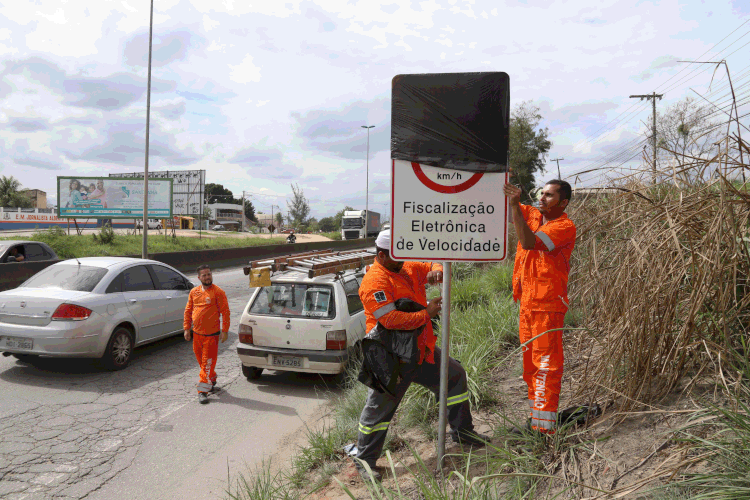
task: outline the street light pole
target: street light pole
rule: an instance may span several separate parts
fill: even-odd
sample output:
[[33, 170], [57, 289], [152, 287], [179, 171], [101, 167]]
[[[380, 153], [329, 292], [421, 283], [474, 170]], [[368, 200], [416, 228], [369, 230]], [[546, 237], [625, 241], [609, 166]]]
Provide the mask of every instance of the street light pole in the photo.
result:
[[369, 225], [368, 227], [369, 215], [369, 133], [371, 128], [374, 128], [374, 126], [361, 126], [361, 128], [367, 129], [367, 149], [366, 172], [366, 206], [365, 225], [364, 238], [366, 239], [368, 237], [368, 233]]
[[147, 110], [145, 156], [144, 191], [143, 214], [143, 228], [142, 251], [142, 258], [147, 260], [148, 256], [147, 244], [148, 236], [148, 188], [149, 166], [149, 140], [150, 118], [151, 71], [152, 53], [153, 6], [153, 0], [151, 0], [150, 11], [149, 45], [148, 62], [147, 97]]

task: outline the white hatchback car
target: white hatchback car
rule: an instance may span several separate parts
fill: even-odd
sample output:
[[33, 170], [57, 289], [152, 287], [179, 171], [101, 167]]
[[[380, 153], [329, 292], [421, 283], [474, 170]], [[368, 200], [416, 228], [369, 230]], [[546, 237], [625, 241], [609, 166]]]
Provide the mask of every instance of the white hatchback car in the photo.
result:
[[329, 374], [341, 374], [347, 363], [351, 350], [365, 335], [365, 313], [358, 291], [364, 272], [351, 270], [340, 274], [328, 274], [310, 278], [304, 273], [296, 271], [284, 271], [272, 277], [270, 286], [254, 288], [247, 306], [240, 319], [238, 353], [242, 366], [243, 375], [250, 379], [259, 377], [264, 369]]

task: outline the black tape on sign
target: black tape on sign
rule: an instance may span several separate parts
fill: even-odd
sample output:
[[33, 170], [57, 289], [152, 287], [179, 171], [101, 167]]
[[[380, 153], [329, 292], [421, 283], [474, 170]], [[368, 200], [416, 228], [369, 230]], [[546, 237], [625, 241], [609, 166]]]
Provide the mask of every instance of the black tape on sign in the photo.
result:
[[478, 172], [504, 172], [507, 168], [510, 110], [509, 87], [509, 76], [503, 72], [472, 73], [408, 74], [394, 77], [392, 83], [391, 155], [393, 159], [414, 162], [437, 167]]

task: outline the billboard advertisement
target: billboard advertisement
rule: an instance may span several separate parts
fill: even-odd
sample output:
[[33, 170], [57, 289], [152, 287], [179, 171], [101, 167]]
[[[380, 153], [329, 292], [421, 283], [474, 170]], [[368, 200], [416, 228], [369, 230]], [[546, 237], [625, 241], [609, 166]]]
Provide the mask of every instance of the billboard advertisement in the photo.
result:
[[[57, 177], [58, 217], [95, 218], [111, 219], [120, 218], [143, 218], [144, 188], [143, 178], [85, 177]], [[149, 179], [148, 188], [148, 218], [170, 218], [172, 214], [172, 179]]]
[[[200, 217], [203, 214], [205, 205], [204, 200], [205, 182], [206, 170], [184, 170], [168, 171], [149, 171], [149, 180], [158, 179], [173, 179], [172, 200], [172, 215], [183, 215]], [[116, 173], [110, 174], [110, 177], [132, 178], [130, 177], [143, 178], [143, 172], [130, 172], [126, 173]]]

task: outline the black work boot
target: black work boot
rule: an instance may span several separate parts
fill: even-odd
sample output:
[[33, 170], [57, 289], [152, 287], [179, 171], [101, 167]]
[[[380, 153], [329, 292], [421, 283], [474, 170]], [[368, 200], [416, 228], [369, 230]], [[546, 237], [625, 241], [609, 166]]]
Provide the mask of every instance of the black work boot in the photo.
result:
[[485, 445], [491, 443], [491, 437], [486, 435], [479, 434], [473, 430], [464, 429], [460, 429], [455, 431], [451, 431], [452, 441], [458, 443], [465, 445], [468, 445], [480, 447]]
[[362, 461], [355, 459], [355, 466], [360, 476], [365, 483], [370, 483], [374, 480], [376, 482], [381, 482], [382, 478], [382, 474], [377, 470], [377, 467], [368, 465], [369, 467], [369, 472]]
[[511, 427], [508, 431], [508, 433], [517, 436], [523, 436], [528, 434], [531, 430], [531, 418], [527, 418], [525, 428], [520, 428], [516, 426]]
[[199, 392], [198, 395], [198, 402], [201, 404], [207, 404], [209, 401], [206, 393], [202, 392]]

